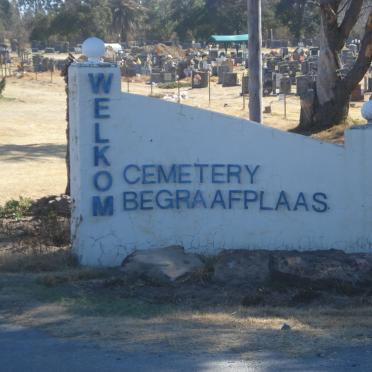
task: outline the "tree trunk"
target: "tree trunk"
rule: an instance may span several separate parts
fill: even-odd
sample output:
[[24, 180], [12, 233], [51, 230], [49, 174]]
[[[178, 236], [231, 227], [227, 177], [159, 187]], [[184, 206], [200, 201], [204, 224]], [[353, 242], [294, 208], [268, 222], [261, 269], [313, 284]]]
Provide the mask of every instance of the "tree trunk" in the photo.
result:
[[327, 128], [345, 122], [348, 115], [351, 92], [356, 87], [370, 67], [372, 59], [372, 11], [370, 11], [359, 53], [356, 61], [350, 71], [343, 77], [339, 76], [338, 72], [341, 68], [339, 54], [344, 46], [346, 41], [362, 10], [363, 0], [352, 0], [346, 10], [341, 23], [339, 23], [339, 12], [342, 6], [342, 1], [321, 0], [320, 5], [321, 15], [320, 38], [320, 52], [318, 64], [318, 75], [312, 91], [301, 98], [301, 110], [300, 121], [298, 129], [307, 132]]
[[64, 68], [61, 72], [61, 76], [63, 76], [65, 81], [66, 103], [66, 120], [67, 124], [66, 129], [66, 138], [67, 144], [65, 160], [66, 161], [67, 181], [65, 192], [66, 195], [70, 195], [70, 155], [69, 157], [70, 152], [69, 131], [70, 127], [69, 126], [69, 106], [68, 83], [68, 69], [71, 64], [75, 61], [75, 57], [71, 54], [69, 54], [68, 58], [66, 62], [67, 62]]
[[346, 87], [342, 80], [337, 73], [341, 66], [336, 42], [331, 39], [327, 36], [325, 30], [326, 28], [324, 16], [321, 20], [320, 51], [318, 65], [318, 74], [313, 87], [313, 92], [309, 92], [307, 97], [301, 97], [301, 105], [300, 128], [306, 130], [329, 128], [330, 126], [344, 122], [347, 118], [349, 109], [350, 92]]

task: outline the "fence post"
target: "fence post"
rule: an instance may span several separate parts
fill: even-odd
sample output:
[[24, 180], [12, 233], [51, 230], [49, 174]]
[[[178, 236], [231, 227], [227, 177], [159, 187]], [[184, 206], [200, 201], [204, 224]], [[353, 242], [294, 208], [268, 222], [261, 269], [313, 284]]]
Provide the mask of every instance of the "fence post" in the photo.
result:
[[209, 102], [209, 107], [211, 103], [211, 73], [212, 72], [208, 71], [208, 86]]

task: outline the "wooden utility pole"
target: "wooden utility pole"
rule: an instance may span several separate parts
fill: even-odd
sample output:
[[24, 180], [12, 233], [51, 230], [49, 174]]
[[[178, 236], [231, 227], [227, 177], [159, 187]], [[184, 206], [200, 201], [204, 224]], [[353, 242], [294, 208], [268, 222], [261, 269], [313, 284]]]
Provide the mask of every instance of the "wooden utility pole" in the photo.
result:
[[261, 0], [247, 0], [248, 10], [248, 53], [249, 75], [249, 119], [258, 122], [262, 123], [262, 59], [261, 48], [262, 42], [261, 19]]

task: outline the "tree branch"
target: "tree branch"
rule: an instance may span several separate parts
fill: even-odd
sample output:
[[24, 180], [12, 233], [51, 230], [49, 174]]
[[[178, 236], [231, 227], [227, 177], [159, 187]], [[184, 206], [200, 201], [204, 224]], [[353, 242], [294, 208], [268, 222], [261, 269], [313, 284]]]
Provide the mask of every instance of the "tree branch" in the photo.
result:
[[346, 76], [344, 81], [346, 89], [351, 92], [363, 78], [366, 73], [371, 66], [372, 58], [372, 10], [371, 10], [368, 17], [367, 23], [365, 29], [365, 33], [361, 42], [360, 50], [357, 59], [352, 68]]
[[339, 28], [340, 38], [340, 43], [344, 44], [345, 41], [348, 37], [352, 29], [356, 23], [359, 17], [363, 4], [363, 0], [352, 0], [348, 7], [346, 11], [342, 22]]

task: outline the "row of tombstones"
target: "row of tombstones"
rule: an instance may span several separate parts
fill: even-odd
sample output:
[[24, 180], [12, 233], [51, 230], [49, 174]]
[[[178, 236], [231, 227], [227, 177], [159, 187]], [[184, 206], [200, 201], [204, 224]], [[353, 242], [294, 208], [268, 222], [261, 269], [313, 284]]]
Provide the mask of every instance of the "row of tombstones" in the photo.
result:
[[[286, 74], [274, 73], [267, 70], [263, 72], [263, 92], [264, 96], [268, 96], [272, 94], [284, 94], [288, 95], [292, 94], [293, 79]], [[218, 67], [215, 76], [218, 76], [218, 83], [225, 87], [237, 86], [239, 84], [238, 79], [238, 75], [230, 70], [228, 66], [224, 65]], [[314, 85], [317, 75], [300, 75], [295, 78], [295, 83], [296, 87], [295, 94], [301, 97], [306, 95], [310, 89], [314, 89]], [[209, 72], [207, 71], [192, 71], [192, 88], [205, 88], [208, 86]], [[168, 83], [176, 81], [176, 73], [160, 72], [160, 73], [151, 73], [151, 83]], [[364, 100], [364, 96], [360, 84], [359, 84], [352, 93], [351, 99], [354, 101], [359, 101]], [[249, 94], [249, 76], [243, 76], [242, 81], [242, 94]], [[366, 91], [371, 92], [372, 90], [372, 78], [368, 78]]]
[[59, 70], [59, 71], [63, 70], [67, 62], [66, 60], [56, 60], [52, 58], [44, 57], [41, 55], [36, 54], [32, 56], [33, 71], [36, 72], [46, 72], [50, 71]]

